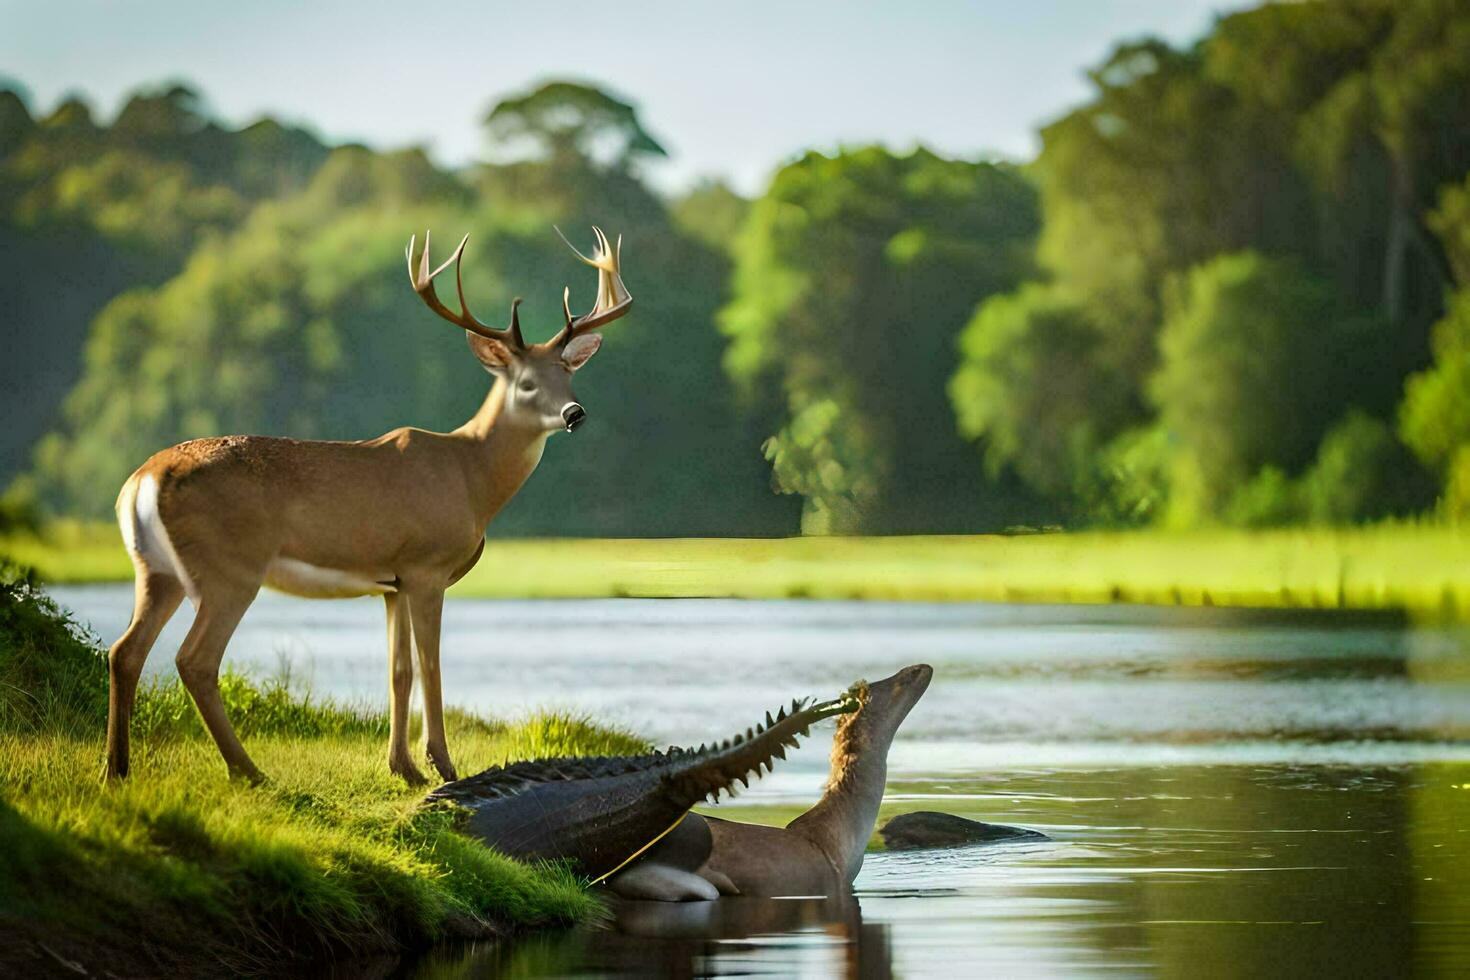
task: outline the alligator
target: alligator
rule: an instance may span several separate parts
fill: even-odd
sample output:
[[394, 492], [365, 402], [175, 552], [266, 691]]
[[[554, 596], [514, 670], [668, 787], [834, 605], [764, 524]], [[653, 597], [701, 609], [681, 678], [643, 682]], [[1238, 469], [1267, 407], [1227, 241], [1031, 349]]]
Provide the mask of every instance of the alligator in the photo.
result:
[[[800, 702], [720, 745], [610, 758], [534, 760], [497, 768], [446, 784], [427, 797], [428, 802], [447, 801], [468, 811], [460, 829], [516, 859], [565, 861], [577, 873], [625, 898], [671, 901], [712, 900], [725, 893], [758, 896], [846, 894], [857, 874], [874, 827], [886, 780], [886, 757], [895, 732], [927, 688], [933, 669], [920, 663], [872, 684], [860, 682], [836, 699], [810, 705]], [[818, 804], [783, 828], [749, 825], [692, 812], [690, 808], [761, 775], [818, 720], [839, 715], [827, 788]]]
[[676, 747], [635, 756], [538, 759], [492, 768], [473, 776], [446, 783], [427, 796], [426, 806], [446, 802], [468, 811], [459, 829], [510, 856], [525, 861], [562, 861], [594, 883], [605, 880], [680, 826], [695, 803], [718, 801], [721, 793], [734, 794], [737, 781], [747, 788], [751, 779], [770, 769], [817, 722], [833, 715], [857, 711], [861, 702], [854, 691], [815, 705], [797, 699], [774, 716], [768, 711], [763, 723], [718, 744], [686, 749]]

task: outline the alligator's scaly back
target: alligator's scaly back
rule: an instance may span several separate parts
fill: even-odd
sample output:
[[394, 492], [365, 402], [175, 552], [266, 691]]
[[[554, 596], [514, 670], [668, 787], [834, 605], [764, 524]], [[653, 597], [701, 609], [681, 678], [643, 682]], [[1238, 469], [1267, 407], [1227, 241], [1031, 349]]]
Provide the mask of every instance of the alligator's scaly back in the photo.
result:
[[578, 872], [597, 880], [616, 870], [677, 824], [695, 803], [716, 798], [766, 771], [819, 720], [856, 709], [858, 702], [847, 696], [808, 706], [797, 700], [773, 717], [768, 711], [764, 723], [716, 745], [633, 756], [534, 760], [496, 768], [439, 787], [427, 801], [448, 800], [472, 811], [463, 830], [511, 856], [523, 859], [569, 859]]

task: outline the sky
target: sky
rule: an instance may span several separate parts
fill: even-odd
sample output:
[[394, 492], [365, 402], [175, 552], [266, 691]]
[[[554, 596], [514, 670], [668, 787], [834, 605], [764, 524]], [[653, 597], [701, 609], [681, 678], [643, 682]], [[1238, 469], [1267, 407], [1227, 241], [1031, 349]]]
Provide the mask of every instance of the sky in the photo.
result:
[[485, 156], [480, 120], [496, 100], [553, 77], [595, 81], [639, 106], [643, 123], [673, 155], [649, 172], [655, 183], [673, 191], [704, 177], [721, 177], [744, 193], [759, 193], [776, 168], [805, 151], [880, 142], [902, 151], [920, 143], [949, 156], [1027, 159], [1038, 149], [1037, 127], [1089, 97], [1085, 69], [1099, 62], [1117, 40], [1151, 34], [1184, 44], [1206, 32], [1217, 14], [1255, 4], [1232, 0], [935, 0], [875, 3], [864, 0], [746, 0], [728, 5], [685, 0], [531, 0], [458, 3], [247, 0], [229, 3], [200, 0], [0, 0], [0, 73], [30, 91], [33, 111], [46, 112], [65, 94], [83, 93], [103, 118], [111, 118], [128, 91], [177, 79], [194, 84], [218, 117], [238, 125], [267, 114], [308, 127], [330, 142], [359, 141], [380, 148], [422, 144], [439, 163], [457, 166]]

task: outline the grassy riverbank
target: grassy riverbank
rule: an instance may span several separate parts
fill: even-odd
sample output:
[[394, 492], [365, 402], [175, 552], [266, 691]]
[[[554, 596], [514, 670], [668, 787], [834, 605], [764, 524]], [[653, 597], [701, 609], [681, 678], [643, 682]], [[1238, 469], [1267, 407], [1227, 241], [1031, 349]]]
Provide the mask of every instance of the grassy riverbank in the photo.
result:
[[[225, 687], [232, 717], [271, 782], [258, 788], [231, 782], [178, 683], [150, 687], [142, 694], [135, 723], [133, 777], [121, 786], [99, 784], [107, 684], [104, 654], [89, 640], [76, 636], [50, 604], [8, 576], [0, 585], [0, 869], [0, 976], [63, 975], [73, 963], [93, 975], [271, 975], [348, 957], [387, 958], [446, 937], [496, 935], [531, 926], [583, 921], [600, 913], [600, 906], [568, 872], [520, 866], [451, 831], [452, 814], [418, 809], [423, 794], [388, 776], [385, 763], [386, 721], [379, 713], [310, 698], [281, 677], [256, 684], [232, 675]], [[509, 725], [457, 714], [451, 718], [450, 743], [465, 773], [518, 757], [635, 751], [645, 747], [638, 739], [575, 719], [546, 715]]]
[[[805, 597], [951, 601], [1124, 602], [1228, 606], [1393, 609], [1460, 617], [1470, 616], [1470, 529], [1425, 524], [1359, 528], [1246, 531], [1065, 533], [1015, 536], [747, 539], [492, 540], [478, 566], [456, 587], [454, 595], [482, 597], [723, 596], [758, 598]], [[50, 582], [131, 580], [131, 568], [113, 527], [62, 525], [40, 537], [0, 539], [0, 550], [37, 567]]]

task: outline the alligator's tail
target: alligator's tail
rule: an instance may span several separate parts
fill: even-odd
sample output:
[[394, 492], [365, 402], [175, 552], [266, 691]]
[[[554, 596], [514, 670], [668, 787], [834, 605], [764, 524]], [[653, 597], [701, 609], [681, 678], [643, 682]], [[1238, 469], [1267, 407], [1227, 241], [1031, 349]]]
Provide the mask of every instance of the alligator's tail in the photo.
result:
[[747, 788], [750, 780], [772, 769], [774, 758], [785, 759], [785, 749], [798, 747], [798, 736], [807, 736], [812, 725], [828, 717], [858, 710], [861, 701], [848, 692], [836, 699], [807, 705], [804, 699], [792, 701], [789, 712], [784, 706], [774, 717], [767, 711], [764, 722], [716, 745], [702, 745], [696, 750], [670, 749], [673, 764], [663, 777], [670, 801], [684, 809], [704, 800], [716, 801], [721, 791], [733, 793], [736, 780]]

